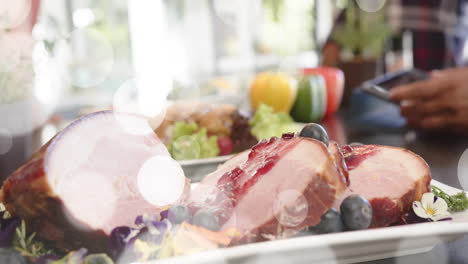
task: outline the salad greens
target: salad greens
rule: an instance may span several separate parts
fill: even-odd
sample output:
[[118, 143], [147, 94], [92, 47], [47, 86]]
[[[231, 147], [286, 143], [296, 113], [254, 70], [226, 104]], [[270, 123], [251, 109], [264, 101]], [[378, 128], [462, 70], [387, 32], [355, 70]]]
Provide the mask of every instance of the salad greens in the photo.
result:
[[[224, 136], [219, 143], [217, 135], [209, 136], [206, 128], [199, 126], [196, 122], [179, 121], [173, 124], [171, 134], [171, 139], [167, 146], [172, 157], [177, 160], [188, 160], [215, 157], [222, 153], [224, 149], [219, 148], [225, 146], [221, 143]], [[257, 140], [268, 139], [272, 137], [279, 137], [285, 133], [301, 131], [302, 126], [294, 122], [291, 116], [283, 112], [275, 112], [272, 107], [265, 104], [261, 104], [256, 111], [254, 115], [248, 122], [249, 129], [246, 127], [250, 137]], [[230, 149], [228, 153], [232, 153], [232, 145]], [[231, 139], [228, 138], [231, 145], [232, 143]]]
[[217, 136], [208, 136], [206, 128], [199, 128], [197, 124], [193, 122], [188, 123], [181, 121], [180, 122], [176, 122], [173, 128], [171, 141], [168, 147], [169, 151], [174, 159], [179, 160], [197, 159], [202, 158], [217, 157], [220, 151], [217, 142]]
[[188, 136], [194, 134], [198, 129], [198, 125], [194, 122], [187, 123], [187, 122], [180, 121], [175, 123], [172, 132], [172, 140], [178, 139], [179, 138], [183, 136]]
[[449, 208], [449, 211], [454, 212], [458, 212], [463, 211], [468, 209], [468, 199], [465, 192], [461, 192], [457, 194], [453, 195], [450, 195], [445, 192], [439, 188], [433, 185], [431, 185], [431, 189], [433, 194], [436, 196], [445, 200]]
[[275, 136], [278, 137], [285, 133], [292, 132], [298, 132], [301, 128], [298, 124], [294, 123], [294, 121], [287, 113], [279, 112], [275, 113], [271, 107], [262, 103], [258, 108], [253, 117], [249, 122], [251, 128], [251, 132], [258, 140], [267, 139]]

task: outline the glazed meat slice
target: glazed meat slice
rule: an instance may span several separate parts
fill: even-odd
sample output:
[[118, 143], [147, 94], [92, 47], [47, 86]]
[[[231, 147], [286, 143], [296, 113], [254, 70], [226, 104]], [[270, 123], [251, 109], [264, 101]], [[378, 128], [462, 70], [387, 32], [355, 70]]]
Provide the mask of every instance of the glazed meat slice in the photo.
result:
[[387, 146], [369, 145], [364, 145], [352, 148], [348, 146], [343, 148], [346, 162], [349, 169], [350, 185], [348, 189], [343, 196], [335, 205], [338, 209], [341, 200], [353, 193], [361, 194], [370, 201], [373, 209], [373, 217], [371, 227], [384, 227], [399, 222], [404, 215], [411, 210], [412, 202], [421, 198], [422, 194], [430, 190], [430, 169], [424, 160], [417, 155], [405, 149]]
[[[1, 191], [1, 198], [9, 212], [26, 220], [27, 224], [34, 229], [42, 239], [54, 241], [56, 247], [66, 250], [85, 247], [93, 251], [104, 251], [107, 244], [106, 238], [114, 227], [122, 225], [131, 225], [136, 216], [145, 213], [149, 215], [157, 213], [158, 208], [145, 200], [138, 187], [137, 178], [140, 169], [147, 159], [157, 156], [167, 157], [169, 154], [147, 123], [145, 119], [134, 115], [108, 112], [99, 112], [81, 118], [58, 134], [23, 166], [17, 170], [6, 180]], [[155, 175], [164, 172], [154, 171]]]
[[327, 211], [346, 188], [347, 182], [345, 172], [341, 167], [343, 163], [342, 156], [337, 153], [331, 154], [323, 143], [312, 139], [295, 137], [291, 135], [285, 135], [281, 138], [274, 138], [259, 143], [250, 150], [237, 155], [223, 165], [215, 172], [207, 176], [191, 194], [189, 203], [192, 208], [210, 208], [217, 213], [223, 228], [235, 227], [242, 233], [244, 241], [257, 241], [290, 235], [307, 226], [318, 224], [323, 213]]

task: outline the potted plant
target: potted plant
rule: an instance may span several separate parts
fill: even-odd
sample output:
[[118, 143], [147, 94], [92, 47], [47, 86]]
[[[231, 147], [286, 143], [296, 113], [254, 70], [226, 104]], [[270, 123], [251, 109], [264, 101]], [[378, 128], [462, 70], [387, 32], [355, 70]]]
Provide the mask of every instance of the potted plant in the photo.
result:
[[337, 25], [331, 35], [331, 40], [339, 46], [339, 52], [336, 66], [344, 71], [345, 79], [345, 88], [343, 100], [345, 104], [348, 102], [354, 89], [364, 81], [371, 79], [376, 75], [378, 67], [378, 61], [381, 57], [384, 51], [385, 43], [390, 34], [390, 30], [385, 23], [384, 13], [382, 9], [375, 12], [367, 12], [358, 7], [355, 0], [348, 0], [342, 14], [343, 23]]

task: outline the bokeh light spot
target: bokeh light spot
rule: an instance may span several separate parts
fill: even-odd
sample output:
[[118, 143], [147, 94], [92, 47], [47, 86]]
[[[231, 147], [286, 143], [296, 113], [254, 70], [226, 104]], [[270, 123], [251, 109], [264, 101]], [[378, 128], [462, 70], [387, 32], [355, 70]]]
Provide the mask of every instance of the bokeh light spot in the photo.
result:
[[[135, 79], [130, 79], [122, 84], [115, 92], [113, 98], [113, 105], [112, 109], [116, 112], [131, 113], [140, 115], [148, 118], [148, 123], [152, 129], [156, 129], [163, 121], [165, 117], [167, 102], [165, 98], [161, 99], [158, 97], [150, 102], [140, 100], [141, 96]], [[129, 124], [117, 117], [118, 124], [125, 128], [126, 131], [131, 131], [135, 132], [135, 128]]]
[[[69, 172], [67, 181], [62, 181], [62, 184], [58, 185], [56, 189], [57, 193], [62, 196], [64, 201], [69, 201], [65, 205], [68, 210], [64, 212], [68, 219], [75, 227], [83, 230], [92, 229], [101, 229], [106, 223], [111, 222], [115, 212], [118, 196], [116, 191], [112, 185], [110, 185], [106, 176], [92, 170], [81, 169]], [[79, 195], [83, 190], [87, 190], [85, 199]]]
[[154, 156], [146, 161], [142, 166], [138, 173], [137, 179], [139, 191], [145, 200], [154, 205], [160, 207], [175, 203], [182, 196], [185, 186], [185, 177], [182, 169], [178, 162], [167, 156]]
[[299, 225], [306, 219], [308, 212], [308, 203], [304, 196], [296, 190], [291, 189], [280, 192], [276, 198], [273, 208], [274, 214], [276, 218], [280, 224], [286, 227], [294, 227]]
[[96, 20], [94, 12], [91, 9], [87, 8], [81, 8], [83, 9], [78, 9], [74, 11], [73, 16], [73, 24], [77, 27], [79, 28], [83, 28], [90, 25]]

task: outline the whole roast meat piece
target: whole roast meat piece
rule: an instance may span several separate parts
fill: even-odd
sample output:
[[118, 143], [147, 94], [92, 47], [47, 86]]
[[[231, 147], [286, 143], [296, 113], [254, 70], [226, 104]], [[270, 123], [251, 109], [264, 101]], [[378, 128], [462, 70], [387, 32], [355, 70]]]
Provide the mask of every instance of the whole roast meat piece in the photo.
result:
[[[114, 226], [131, 225], [137, 216], [145, 213], [149, 215], [157, 213], [159, 209], [145, 200], [138, 187], [137, 176], [142, 165], [152, 157], [170, 155], [148, 124], [146, 119], [135, 115], [106, 111], [93, 114], [80, 118], [58, 134], [49, 142], [24, 165], [18, 169], [4, 182], [1, 192], [1, 199], [9, 212], [25, 220], [28, 227], [36, 231], [40, 238], [53, 242], [55, 247], [65, 250], [75, 249], [85, 247], [92, 251], [101, 252], [106, 250], [107, 238]], [[154, 170], [155, 175], [165, 172]]]
[[289, 236], [308, 226], [318, 224], [322, 215], [331, 207], [337, 198], [341, 197], [347, 186], [347, 173], [344, 164], [343, 157], [335, 143], [330, 143], [336, 147], [328, 149], [323, 143], [313, 139], [298, 137], [291, 134], [286, 134], [281, 138], [272, 138], [267, 141], [261, 141], [250, 150], [240, 153], [221, 166], [214, 172], [205, 177], [201, 183], [192, 192], [188, 201], [189, 207], [194, 211], [201, 208], [210, 210], [217, 215], [223, 229], [234, 227], [240, 231], [242, 242], [252, 242]]
[[372, 145], [363, 145], [361, 146], [351, 147], [347, 146], [343, 147], [343, 151], [349, 172], [350, 183], [349, 187], [340, 199], [336, 202], [335, 207], [338, 208], [341, 201], [349, 195], [354, 193], [362, 195], [371, 203], [373, 210], [373, 216], [371, 227], [383, 227], [400, 222], [411, 209], [413, 201], [421, 199], [422, 194], [430, 191], [430, 185], [431, 177], [430, 170], [426, 162], [419, 156], [406, 149], [388, 146]]

